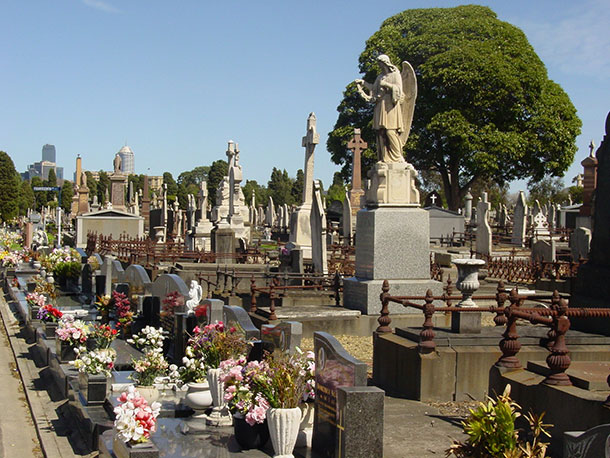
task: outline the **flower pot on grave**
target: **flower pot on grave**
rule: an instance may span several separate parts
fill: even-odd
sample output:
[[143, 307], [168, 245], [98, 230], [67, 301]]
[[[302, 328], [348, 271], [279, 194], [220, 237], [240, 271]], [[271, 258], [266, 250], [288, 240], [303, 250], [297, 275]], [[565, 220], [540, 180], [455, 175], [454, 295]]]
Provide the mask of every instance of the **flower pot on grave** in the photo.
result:
[[224, 383], [220, 381], [220, 369], [208, 369], [207, 375], [207, 379], [210, 387], [210, 391], [212, 396], [213, 406], [211, 413], [206, 416], [206, 424], [213, 426], [232, 426], [232, 417], [224, 399]]
[[311, 444], [313, 435], [314, 407], [313, 399], [308, 401], [300, 404], [299, 407], [302, 413], [296, 444], [297, 447], [306, 447], [311, 448]]
[[129, 324], [125, 324], [121, 325], [120, 330], [120, 338], [124, 340], [125, 340], [132, 337], [132, 332], [131, 323]]
[[212, 396], [209, 384], [206, 379], [206, 382], [196, 383], [192, 382], [187, 384], [188, 388], [185, 398], [185, 404], [192, 408], [195, 412], [193, 415], [194, 418], [205, 418], [205, 410], [212, 405]]
[[247, 423], [243, 414], [239, 412], [233, 415], [233, 423], [235, 439], [243, 450], [246, 450], [262, 448], [269, 440], [269, 432], [267, 420], [260, 424], [258, 422], [251, 425]]
[[60, 363], [66, 363], [72, 361], [76, 359], [76, 354], [74, 348], [70, 342], [61, 340], [56, 337], [56, 353]]
[[274, 458], [288, 458], [293, 457], [292, 452], [295, 445], [300, 425], [302, 412], [299, 407], [286, 409], [282, 408], [272, 408], [267, 411], [267, 418], [271, 440], [273, 445], [274, 453]]
[[148, 386], [136, 385], [136, 389], [140, 394], [147, 402], [150, 405], [158, 400], [160, 394], [158, 389], [154, 386]]
[[28, 305], [30, 312], [30, 319], [33, 320], [37, 320], [38, 318], [38, 313], [40, 309], [41, 308], [37, 305], [32, 305], [28, 304]]
[[159, 450], [151, 440], [143, 443], [132, 444], [131, 442], [126, 443], [121, 440], [115, 435], [113, 443], [113, 449], [114, 455], [118, 458], [159, 458]]
[[109, 392], [109, 378], [101, 374], [95, 375], [79, 372], [79, 390], [85, 405], [92, 405], [103, 404]]
[[109, 311], [110, 310], [104, 309], [106, 310], [102, 310], [98, 313], [100, 313], [101, 320], [101, 324], [107, 324], [110, 322]]
[[47, 339], [54, 339], [56, 334], [55, 333], [59, 324], [56, 322], [45, 322], [44, 327], [45, 331], [45, 335]]

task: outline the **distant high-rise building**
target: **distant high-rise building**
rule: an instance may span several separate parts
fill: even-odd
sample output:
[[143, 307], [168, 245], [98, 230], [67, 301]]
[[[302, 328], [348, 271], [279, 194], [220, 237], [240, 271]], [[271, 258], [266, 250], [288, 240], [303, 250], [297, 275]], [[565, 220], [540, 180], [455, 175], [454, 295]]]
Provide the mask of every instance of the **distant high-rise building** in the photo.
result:
[[46, 162], [56, 163], [56, 150], [54, 145], [46, 144], [42, 147], [42, 161], [48, 161]]
[[123, 173], [127, 175], [135, 173], [135, 160], [134, 153], [129, 146], [126, 145], [120, 149], [118, 153], [121, 158], [121, 168]]

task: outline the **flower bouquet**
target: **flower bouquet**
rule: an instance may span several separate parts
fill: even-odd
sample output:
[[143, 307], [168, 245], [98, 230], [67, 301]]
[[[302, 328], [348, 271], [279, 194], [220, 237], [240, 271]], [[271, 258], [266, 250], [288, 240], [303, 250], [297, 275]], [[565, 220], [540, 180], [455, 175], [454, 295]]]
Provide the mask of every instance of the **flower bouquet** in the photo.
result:
[[151, 326], [146, 326], [138, 333], [134, 335], [126, 340], [129, 343], [135, 345], [139, 349], [156, 349], [157, 351], [161, 351], [163, 344], [164, 337], [162, 328], [155, 328]]
[[62, 318], [63, 314], [61, 311], [49, 304], [46, 304], [39, 308], [37, 314], [37, 318], [43, 322], [45, 326], [45, 335], [47, 339], [54, 338], [55, 336], [55, 332], [58, 326], [58, 321]]
[[113, 291], [112, 294], [112, 301], [114, 304], [115, 311], [118, 322], [117, 326], [121, 328], [121, 333], [124, 338], [128, 338], [131, 330], [131, 325], [133, 321], [133, 313], [130, 301], [124, 293]]
[[158, 390], [155, 386], [155, 382], [158, 377], [165, 376], [169, 366], [160, 349], [149, 348], [145, 350], [143, 357], [132, 361], [134, 372], [130, 377], [135, 383], [143, 396], [150, 402], [154, 401], [158, 398], [159, 394]]
[[95, 349], [106, 349], [110, 348], [111, 342], [115, 339], [117, 334], [117, 330], [113, 329], [109, 326], [105, 324], [95, 324], [92, 329], [89, 338], [89, 342], [93, 341]]
[[22, 260], [22, 256], [21, 252], [17, 251], [2, 251], [0, 254], [0, 261], [3, 267], [12, 268], [17, 267]]
[[108, 380], [114, 367], [114, 363], [116, 356], [116, 352], [112, 349], [101, 349], [88, 352], [83, 347], [76, 349], [77, 356], [76, 360], [70, 362], [79, 372], [79, 392], [82, 396], [85, 405], [94, 404], [100, 404], [104, 402], [109, 391], [109, 385]]
[[182, 308], [185, 304], [184, 298], [178, 291], [174, 291], [168, 294], [162, 302], [163, 304], [162, 308], [161, 315], [165, 317], [173, 317], [177, 309]]
[[158, 450], [154, 445], [149, 442], [152, 433], [156, 431], [157, 418], [159, 414], [161, 405], [156, 402], [149, 404], [134, 387], [130, 387], [127, 392], [123, 392], [117, 400], [121, 403], [114, 409], [115, 417], [114, 425], [116, 432], [114, 443], [114, 451], [117, 456], [129, 456], [129, 451], [133, 449], [140, 449], [148, 451], [148, 457], [158, 456]]
[[98, 295], [95, 304], [96, 308], [100, 314], [102, 323], [106, 325], [109, 321], [109, 314], [114, 305], [111, 302], [111, 297], [108, 295]]
[[35, 291], [26, 295], [26, 301], [29, 307], [30, 311], [30, 319], [38, 319], [38, 312], [40, 308], [44, 306], [46, 302], [46, 296]]
[[56, 334], [57, 355], [61, 362], [67, 362], [75, 359], [76, 355], [74, 349], [86, 343], [88, 337], [89, 327], [82, 320], [75, 320], [73, 316], [64, 314], [59, 322]]

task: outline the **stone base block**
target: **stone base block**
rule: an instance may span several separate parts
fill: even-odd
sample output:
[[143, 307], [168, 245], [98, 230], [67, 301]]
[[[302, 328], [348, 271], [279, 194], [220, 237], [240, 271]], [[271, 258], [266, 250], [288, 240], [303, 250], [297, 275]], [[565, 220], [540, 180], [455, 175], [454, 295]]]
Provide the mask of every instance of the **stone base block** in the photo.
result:
[[[360, 280], [356, 277], [351, 277], [344, 280], [343, 304], [345, 308], [359, 310], [362, 314], [371, 315], [376, 315], [380, 313], [381, 307], [380, 295], [382, 291], [383, 280]], [[389, 280], [390, 289], [389, 294], [397, 296], [425, 296], [428, 289], [432, 291], [433, 295], [441, 295], [443, 291], [443, 283], [428, 279], [421, 279], [419, 280]], [[422, 312], [413, 308], [406, 308], [398, 304], [390, 303], [389, 308], [390, 314], [395, 313], [417, 313], [421, 314]]]
[[467, 313], [452, 313], [451, 328], [452, 331], [460, 334], [465, 333], [481, 334], [481, 312], [469, 312]]

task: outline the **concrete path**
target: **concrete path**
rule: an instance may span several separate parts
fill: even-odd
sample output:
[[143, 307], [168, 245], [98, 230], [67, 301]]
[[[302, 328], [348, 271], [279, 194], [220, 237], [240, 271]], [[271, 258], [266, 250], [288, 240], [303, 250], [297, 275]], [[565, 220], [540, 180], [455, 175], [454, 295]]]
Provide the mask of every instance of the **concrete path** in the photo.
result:
[[39, 441], [27, 400], [25, 396], [24, 389], [11, 344], [6, 331], [11, 332], [11, 327], [19, 325], [18, 322], [0, 323], [0, 404], [2, 411], [0, 415], [0, 457], [43, 457]]

